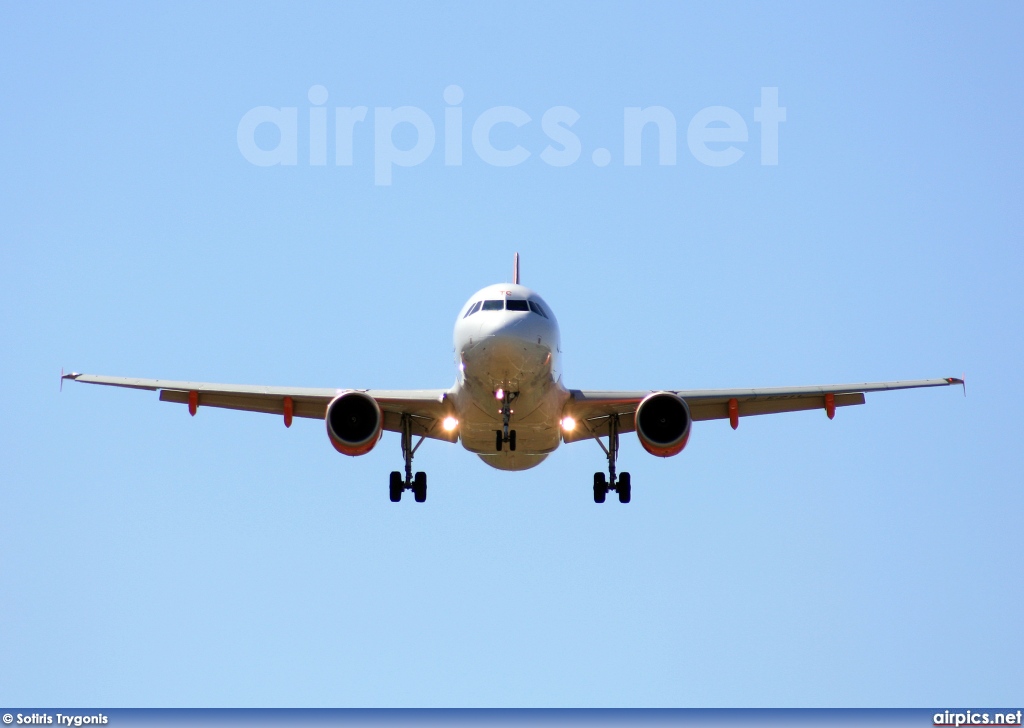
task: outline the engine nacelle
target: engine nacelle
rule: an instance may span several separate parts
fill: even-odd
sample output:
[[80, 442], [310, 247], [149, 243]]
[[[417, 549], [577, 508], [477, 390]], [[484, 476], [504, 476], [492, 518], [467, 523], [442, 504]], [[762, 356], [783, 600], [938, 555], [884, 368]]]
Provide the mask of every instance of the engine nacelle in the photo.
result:
[[371, 451], [382, 435], [383, 415], [377, 402], [367, 394], [359, 392], [346, 392], [337, 397], [328, 405], [325, 419], [328, 435], [332, 444], [340, 453], [351, 456], [363, 455]]
[[644, 398], [638, 406], [635, 415], [635, 429], [641, 444], [649, 454], [661, 457], [668, 457], [676, 455], [683, 450], [687, 443], [692, 421], [688, 407], [682, 398], [672, 392], [655, 392]]

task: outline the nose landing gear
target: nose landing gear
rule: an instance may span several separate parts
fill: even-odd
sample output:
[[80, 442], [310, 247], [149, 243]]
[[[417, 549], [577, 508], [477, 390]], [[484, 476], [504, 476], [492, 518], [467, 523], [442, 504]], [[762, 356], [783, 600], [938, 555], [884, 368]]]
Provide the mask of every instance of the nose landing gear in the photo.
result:
[[609, 444], [607, 449], [601, 439], [594, 434], [594, 438], [605, 453], [608, 460], [608, 472], [607, 479], [604, 472], [595, 472], [593, 490], [595, 503], [604, 503], [608, 492], [612, 490], [617, 491], [619, 503], [629, 503], [631, 499], [631, 475], [627, 472], [616, 475], [616, 462], [619, 446], [618, 428], [619, 424], [618, 415], [611, 415], [609, 419]]
[[504, 443], [508, 443], [510, 452], [516, 451], [516, 430], [510, 430], [510, 418], [512, 413], [511, 404], [518, 396], [519, 392], [509, 392], [499, 389], [497, 393], [501, 395], [502, 407], [501, 411], [503, 422], [503, 429], [496, 431], [496, 452], [502, 452]]
[[425, 502], [427, 493], [427, 476], [425, 472], [417, 472], [413, 476], [412, 467], [412, 462], [415, 451], [426, 437], [422, 435], [416, 445], [412, 447], [412, 424], [409, 415], [402, 415], [402, 422], [401, 444], [405, 465], [404, 479], [402, 473], [398, 471], [390, 472], [389, 493], [391, 502], [400, 502], [404, 490], [412, 490], [416, 502], [420, 503]]

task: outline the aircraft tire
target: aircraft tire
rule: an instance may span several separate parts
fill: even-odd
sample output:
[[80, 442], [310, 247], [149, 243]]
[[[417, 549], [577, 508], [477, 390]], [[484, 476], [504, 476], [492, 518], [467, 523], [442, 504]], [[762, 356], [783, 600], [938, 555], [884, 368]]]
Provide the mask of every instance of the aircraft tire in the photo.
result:
[[619, 477], [617, 486], [619, 502], [624, 504], [630, 502], [631, 498], [631, 478], [629, 472], [622, 472]]
[[404, 485], [401, 473], [397, 471], [392, 471], [390, 475], [389, 492], [391, 502], [399, 502], [404, 489]]
[[597, 472], [594, 476], [594, 484], [593, 488], [594, 494], [594, 502], [599, 504], [605, 502], [608, 489], [607, 486], [607, 482], [603, 472]]
[[509, 449], [514, 452], [516, 449], [516, 430], [511, 430], [509, 434]]
[[496, 431], [496, 451], [501, 453], [503, 442], [502, 435], [502, 431]]
[[427, 495], [427, 477], [425, 472], [416, 472], [413, 485], [413, 490], [415, 501], [419, 503], [425, 502]]

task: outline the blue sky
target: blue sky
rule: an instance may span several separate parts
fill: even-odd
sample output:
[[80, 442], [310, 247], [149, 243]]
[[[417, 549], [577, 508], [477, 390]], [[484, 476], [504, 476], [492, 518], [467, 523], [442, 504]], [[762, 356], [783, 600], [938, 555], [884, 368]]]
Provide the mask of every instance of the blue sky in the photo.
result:
[[[4, 5], [0, 12], [0, 275], [0, 455], [0, 701], [9, 705], [156, 706], [1019, 706], [1022, 696], [1023, 430], [1016, 406], [1022, 362], [1022, 12], [1019, 4], [868, 5], [852, 10], [811, 4], [521, 4], [504, 8], [359, 4]], [[455, 445], [425, 443], [415, 461], [432, 479], [427, 504], [387, 501], [386, 474], [402, 462], [394, 434], [362, 459], [338, 456], [319, 423], [205, 409], [196, 417], [149, 394], [69, 384], [58, 394], [59, 371], [278, 385], [399, 388], [451, 385], [451, 330], [458, 308], [480, 286], [509, 279], [513, 251], [522, 253], [524, 282], [545, 296], [562, 325], [566, 385], [590, 390], [763, 386], [968, 375], [968, 398], [951, 389], [869, 395], [866, 407], [745, 419], [735, 433], [724, 422], [698, 423], [682, 456], [655, 460], [627, 436], [619, 465], [633, 474], [633, 503], [594, 505], [589, 486], [603, 458], [595, 444], [568, 445], [528, 473], [498, 473]], [[438, 131], [433, 152], [419, 165], [395, 168], [391, 185], [374, 184], [374, 107], [422, 108]], [[246, 161], [235, 138], [242, 117], [256, 106], [298, 109], [297, 164], [260, 167]], [[335, 107], [368, 106], [367, 121], [355, 128], [352, 166], [320, 165], [309, 165], [309, 88], [325, 87], [332, 130]], [[687, 124], [702, 108], [732, 108], [750, 131], [735, 165], [705, 166], [687, 148]], [[624, 166], [624, 108], [663, 106], [677, 121], [677, 163], [659, 166], [656, 136], [645, 134], [640, 166]], [[519, 166], [493, 167], [473, 152], [469, 127], [485, 110], [504, 105], [524, 110], [531, 122], [494, 128], [493, 145], [531, 153]], [[577, 112], [581, 157], [564, 168], [542, 162], [544, 111], [561, 105]], [[778, 165], [761, 165], [756, 109], [764, 87], [775, 88], [788, 117], [780, 126]], [[444, 88], [463, 89], [464, 164], [444, 165]], [[399, 147], [417, 143], [408, 125], [394, 132]], [[265, 125], [255, 139], [269, 149], [278, 139]], [[596, 148], [610, 150], [607, 167], [591, 161]]]

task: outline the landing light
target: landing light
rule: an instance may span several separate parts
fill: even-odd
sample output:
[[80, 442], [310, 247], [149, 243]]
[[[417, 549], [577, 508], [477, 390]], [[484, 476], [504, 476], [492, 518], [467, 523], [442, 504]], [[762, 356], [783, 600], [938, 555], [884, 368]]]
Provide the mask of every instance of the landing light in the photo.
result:
[[495, 393], [495, 397], [499, 400], [503, 399], [504, 395], [504, 392], [502, 388], [499, 388]]
[[449, 416], [445, 417], [442, 424], [445, 431], [451, 432], [457, 428], [459, 423], [457, 419], [453, 417]]
[[568, 432], [574, 430], [576, 425], [574, 418], [567, 416], [561, 420], [561, 425], [563, 429]]

